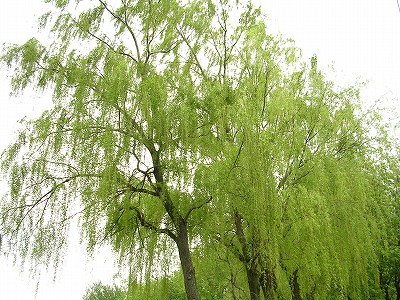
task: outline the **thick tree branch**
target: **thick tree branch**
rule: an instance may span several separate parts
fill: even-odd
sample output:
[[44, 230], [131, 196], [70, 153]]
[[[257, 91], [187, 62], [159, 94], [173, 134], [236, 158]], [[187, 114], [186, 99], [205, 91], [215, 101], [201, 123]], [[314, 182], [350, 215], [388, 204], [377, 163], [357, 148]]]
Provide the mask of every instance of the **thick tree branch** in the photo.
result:
[[189, 217], [194, 210], [199, 209], [205, 205], [211, 202], [212, 200], [212, 196], [210, 196], [210, 198], [203, 202], [198, 205], [191, 207], [187, 212], [184, 217], [184, 220], [187, 221]]
[[143, 188], [139, 188], [129, 184], [128, 185], [129, 192], [130, 191], [134, 193], [142, 193], [157, 197], [159, 197], [159, 194], [157, 192], [153, 191]]
[[176, 236], [170, 229], [166, 228], [161, 228], [155, 225], [147, 220], [146, 219], [143, 213], [143, 212], [140, 211], [140, 209], [134, 206], [130, 206], [129, 209], [135, 211], [135, 212], [140, 223], [143, 227], [150, 229], [157, 233], [161, 233], [166, 234], [170, 237], [175, 241], [176, 241]]
[[234, 213], [235, 233], [238, 239], [242, 249], [242, 253], [239, 252], [239, 257], [242, 262], [247, 263], [248, 261], [248, 254], [247, 243], [243, 228], [243, 219], [239, 212], [235, 211]]

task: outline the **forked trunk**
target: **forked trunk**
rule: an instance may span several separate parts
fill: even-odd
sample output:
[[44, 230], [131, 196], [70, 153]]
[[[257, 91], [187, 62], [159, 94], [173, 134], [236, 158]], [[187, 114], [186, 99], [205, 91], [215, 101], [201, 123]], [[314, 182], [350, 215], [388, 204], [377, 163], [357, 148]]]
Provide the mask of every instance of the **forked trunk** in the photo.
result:
[[200, 296], [199, 296], [195, 274], [195, 270], [193, 264], [190, 252], [188, 234], [187, 230], [187, 226], [184, 221], [180, 226], [179, 231], [176, 237], [176, 242], [179, 254], [184, 280], [185, 289], [188, 300], [200, 300]]

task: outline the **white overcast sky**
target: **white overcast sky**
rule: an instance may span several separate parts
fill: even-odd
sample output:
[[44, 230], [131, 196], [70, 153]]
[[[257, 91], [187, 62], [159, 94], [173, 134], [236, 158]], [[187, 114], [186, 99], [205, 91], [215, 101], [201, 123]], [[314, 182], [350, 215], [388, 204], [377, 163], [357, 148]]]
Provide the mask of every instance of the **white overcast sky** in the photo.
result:
[[[400, 90], [400, 13], [395, 0], [268, 0], [263, 2], [259, 1], [269, 18], [270, 29], [274, 34], [279, 32], [285, 37], [293, 38], [302, 50], [305, 58], [311, 57], [314, 53], [318, 55], [319, 66], [327, 66], [334, 62], [337, 73], [336, 80], [343, 84], [355, 82], [357, 76], [371, 82], [363, 94], [365, 101], [371, 102], [379, 98], [394, 111], [399, 108]], [[83, 249], [79, 246], [77, 237], [73, 235], [71, 243], [65, 263], [58, 273], [58, 278], [54, 284], [51, 276], [43, 276], [36, 299], [44, 300], [51, 299], [81, 299], [86, 287], [94, 281], [112, 282], [112, 263], [106, 251], [97, 255], [95, 261], [86, 260]], [[0, 0], [0, 45], [4, 42], [21, 43], [36, 34], [36, 19], [42, 13], [46, 12], [46, 6], [38, 0]], [[17, 120], [25, 116], [31, 117], [38, 114], [46, 101], [31, 93], [17, 98], [9, 98], [9, 82], [4, 69], [0, 69], [0, 151], [12, 141], [14, 132], [17, 127]], [[28, 272], [19, 273], [19, 267], [14, 267], [9, 259], [0, 256], [0, 299], [18, 300], [23, 299], [34, 299], [36, 283], [30, 279]], [[390, 116], [399, 119], [398, 111]], [[0, 194], [4, 193], [4, 185], [0, 185]]]

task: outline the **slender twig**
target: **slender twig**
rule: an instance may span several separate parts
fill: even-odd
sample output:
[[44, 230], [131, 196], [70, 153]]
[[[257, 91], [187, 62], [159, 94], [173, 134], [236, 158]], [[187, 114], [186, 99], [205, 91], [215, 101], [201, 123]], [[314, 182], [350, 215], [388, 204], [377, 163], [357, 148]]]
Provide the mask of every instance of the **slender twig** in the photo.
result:
[[177, 25], [176, 28], [176, 29], [179, 35], [183, 40], [188, 47], [190, 52], [193, 56], [196, 62], [196, 64], [200, 71], [201, 75], [205, 78], [207, 78], [206, 74], [204, 70], [201, 65], [196, 53], [186, 37], [178, 27]]
[[243, 139], [240, 146], [237, 154], [235, 160], [231, 169], [235, 168], [236, 166], [237, 168], [237, 165], [239, 158], [240, 155], [244, 144], [244, 139]]
[[135, 34], [134, 33], [131, 27], [128, 25], [127, 20], [126, 8], [125, 6], [124, 20], [110, 9], [104, 1], [100, 0], [99, 1], [102, 5], [113, 17], [124, 25], [125, 25], [132, 37], [134, 41], [137, 54], [137, 57], [136, 62], [141, 60], [140, 55], [139, 45]]

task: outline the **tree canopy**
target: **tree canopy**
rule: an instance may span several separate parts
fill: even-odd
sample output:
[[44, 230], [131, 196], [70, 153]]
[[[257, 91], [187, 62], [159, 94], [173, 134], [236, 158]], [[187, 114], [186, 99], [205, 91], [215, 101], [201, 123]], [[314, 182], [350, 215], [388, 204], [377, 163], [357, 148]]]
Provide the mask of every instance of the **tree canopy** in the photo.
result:
[[[2, 153], [1, 168], [9, 181], [10, 191], [1, 201], [1, 230], [9, 249], [36, 264], [58, 263], [65, 245], [70, 223], [75, 216], [79, 217], [82, 239], [92, 254], [104, 243], [112, 245], [122, 265], [129, 270], [128, 293], [134, 294], [144, 283], [156, 285], [161, 289], [180, 278], [173, 270], [179, 263], [187, 299], [261, 299], [315, 299], [360, 299], [385, 297], [385, 287], [400, 280], [391, 261], [399, 258], [388, 218], [397, 223], [398, 181], [398, 170], [392, 162], [396, 160], [378, 115], [361, 109], [360, 86], [337, 87], [318, 67], [317, 55], [305, 61], [292, 41], [268, 34], [264, 14], [249, 2], [225, 0], [215, 1], [143, 0], [93, 1], [46, 0], [53, 8], [40, 18], [40, 26], [50, 31], [49, 42], [32, 38], [22, 45], [10, 45], [4, 48], [1, 60], [12, 72], [11, 85], [16, 95], [32, 85], [40, 92], [52, 90], [53, 106], [37, 119], [25, 121], [16, 141]], [[165, 291], [160, 297], [173, 297]]]

